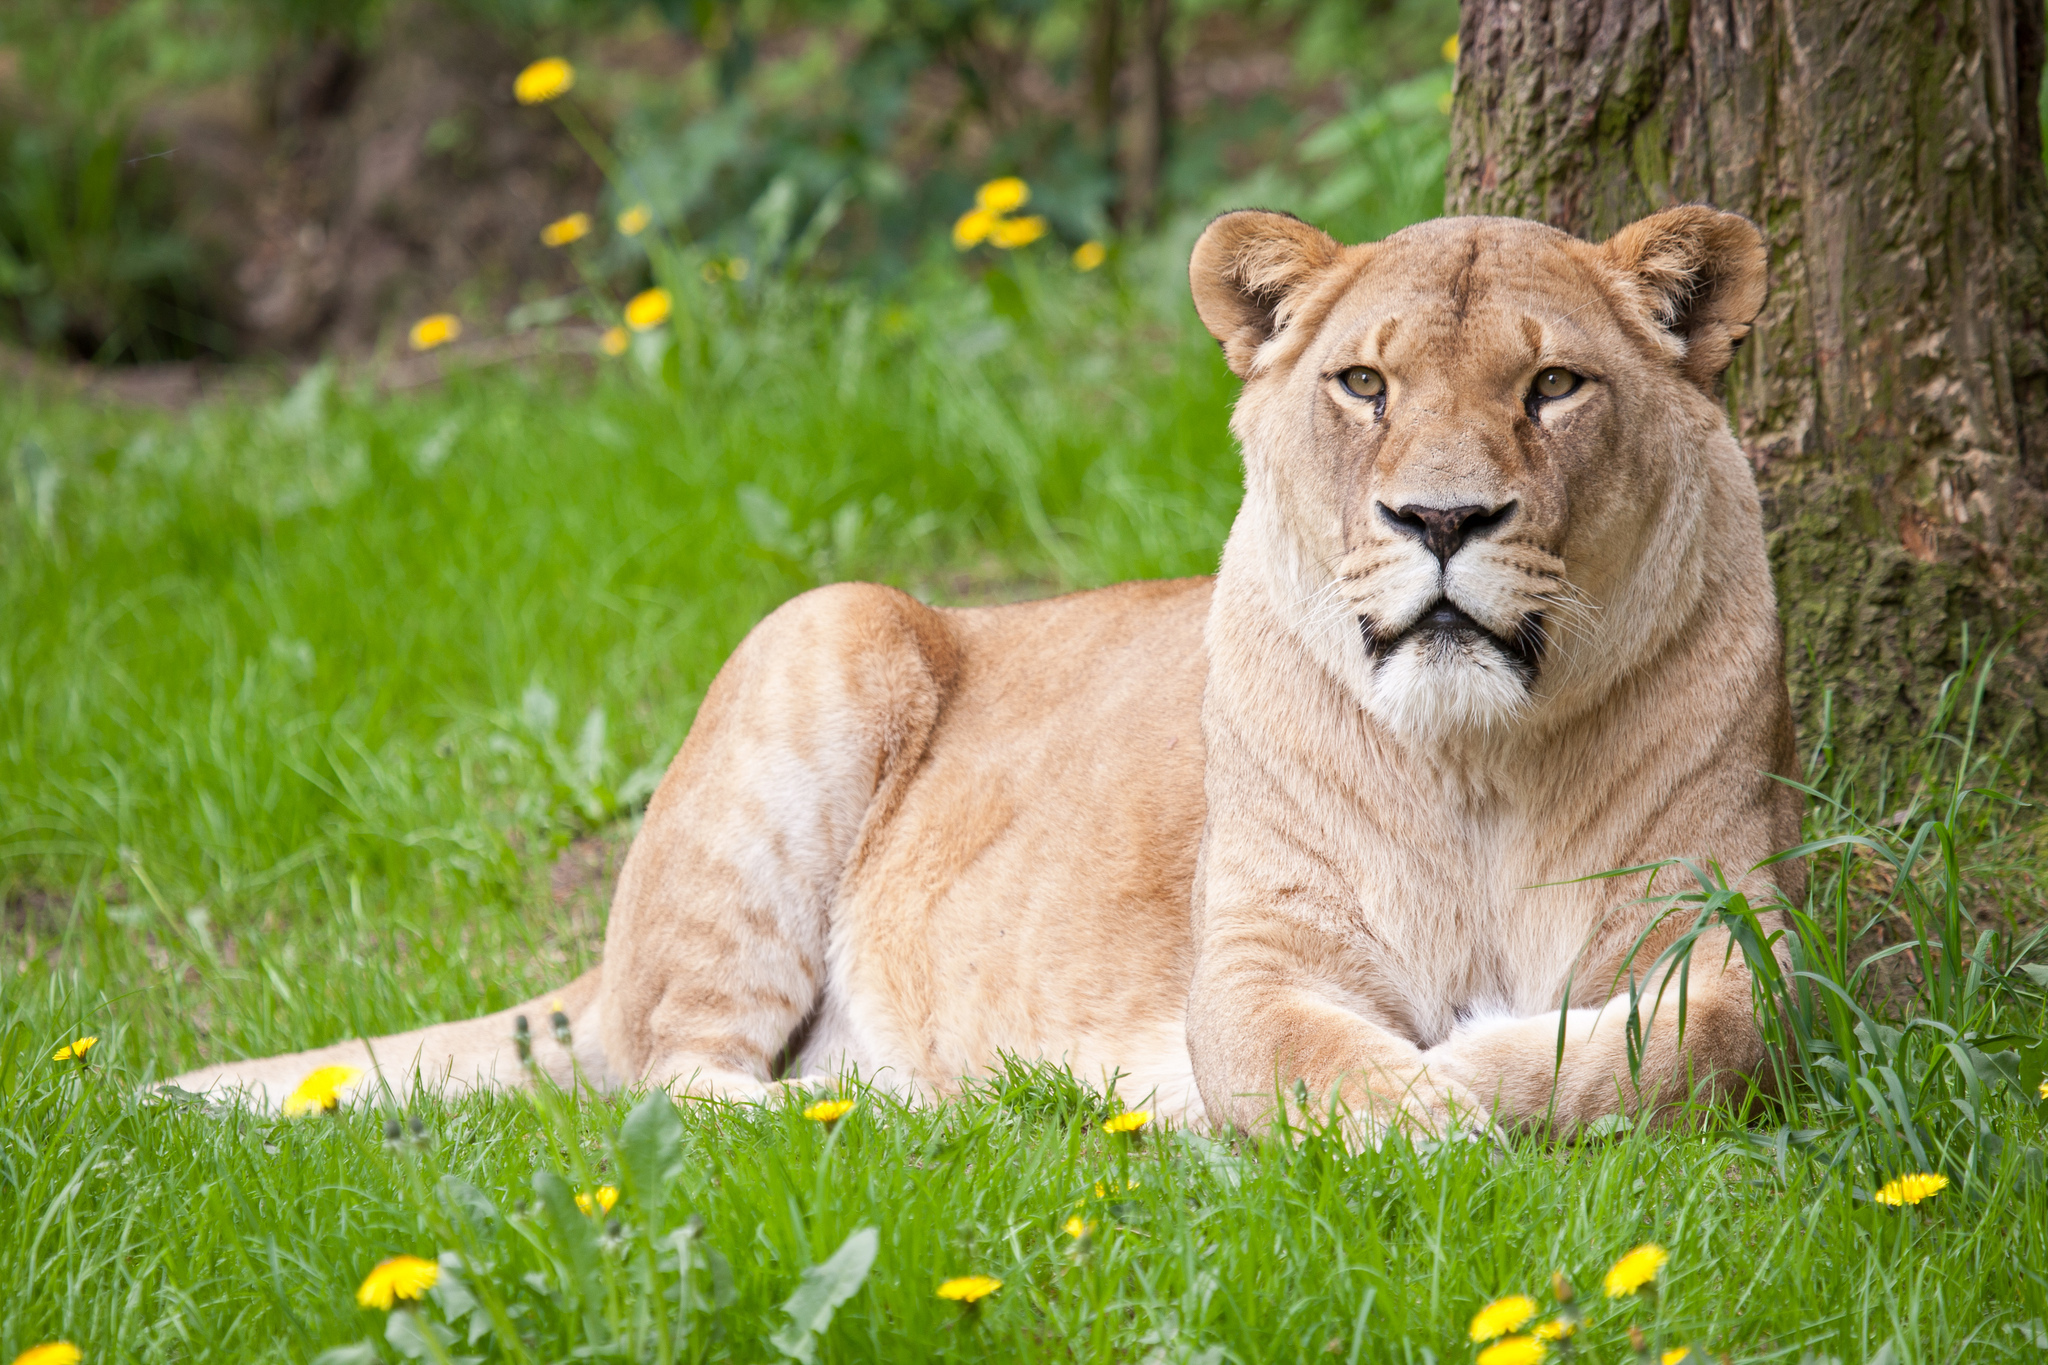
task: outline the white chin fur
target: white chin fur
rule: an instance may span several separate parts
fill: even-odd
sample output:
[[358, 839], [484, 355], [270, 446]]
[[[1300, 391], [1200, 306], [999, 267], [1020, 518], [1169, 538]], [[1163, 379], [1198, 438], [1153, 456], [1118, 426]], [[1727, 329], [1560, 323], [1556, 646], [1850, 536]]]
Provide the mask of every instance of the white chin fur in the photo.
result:
[[1429, 743], [1459, 732], [1486, 731], [1512, 723], [1530, 704], [1523, 677], [1492, 644], [1479, 640], [1464, 642], [1411, 638], [1381, 660], [1373, 671], [1366, 702], [1366, 711], [1401, 736]]

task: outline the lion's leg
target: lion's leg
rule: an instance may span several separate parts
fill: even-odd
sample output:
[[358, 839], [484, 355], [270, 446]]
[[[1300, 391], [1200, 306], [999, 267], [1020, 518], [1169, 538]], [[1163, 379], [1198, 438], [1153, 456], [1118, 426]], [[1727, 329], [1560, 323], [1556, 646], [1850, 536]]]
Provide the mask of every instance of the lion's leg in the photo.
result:
[[685, 744], [654, 797], [622, 871], [608, 926], [599, 1028], [614, 1075], [669, 1085], [680, 1092], [752, 1099], [768, 1092], [774, 1060], [819, 1008], [824, 996], [830, 911], [846, 867], [877, 810], [889, 806], [895, 780], [917, 763], [952, 674], [954, 650], [942, 616], [894, 589], [841, 584], [800, 596], [763, 621], [731, 657], [711, 687]]
[[1564, 1012], [1560, 1053], [1560, 1014], [1555, 1011], [1524, 1018], [1497, 1017], [1470, 1021], [1423, 1057], [1429, 1068], [1471, 1091], [1506, 1126], [1543, 1126], [1564, 1134], [1604, 1115], [1664, 1110], [1693, 1098], [1708, 1099], [1728, 1093], [1756, 1068], [1763, 1052], [1752, 1005], [1750, 978], [1739, 952], [1724, 962], [1725, 939], [1709, 935], [1695, 945], [1684, 994], [1682, 1024], [1679, 980], [1663, 973], [1640, 990], [1636, 1066], [1630, 1067], [1629, 998], [1625, 990], [1600, 1006], [1574, 1008]]

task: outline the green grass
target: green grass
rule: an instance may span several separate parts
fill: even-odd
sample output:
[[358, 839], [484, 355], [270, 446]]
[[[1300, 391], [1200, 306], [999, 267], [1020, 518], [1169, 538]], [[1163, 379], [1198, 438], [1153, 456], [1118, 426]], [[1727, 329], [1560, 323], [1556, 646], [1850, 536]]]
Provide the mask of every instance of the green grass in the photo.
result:
[[[766, 609], [813, 582], [868, 576], [955, 601], [1212, 568], [1238, 494], [1225, 422], [1234, 385], [1185, 308], [1166, 246], [1084, 279], [1017, 264], [992, 287], [936, 263], [885, 299], [766, 283], [685, 299], [688, 337], [597, 369], [478, 373], [398, 397], [319, 371], [276, 396], [157, 415], [20, 388], [0, 396], [0, 1185], [0, 1357], [62, 1335], [102, 1360], [296, 1360], [385, 1335], [387, 1317], [352, 1300], [365, 1270], [391, 1253], [460, 1255], [480, 1310], [445, 1292], [400, 1325], [459, 1321], [455, 1345], [404, 1339], [427, 1357], [772, 1360], [791, 1293], [858, 1228], [877, 1229], [876, 1259], [815, 1344], [817, 1359], [1469, 1360], [1468, 1319], [1488, 1297], [1576, 1284], [1588, 1357], [1627, 1358], [1626, 1326], [1745, 1361], [2026, 1359], [2048, 1320], [2048, 1209], [2035, 1104], [2041, 999], [2009, 933], [1963, 942], [1951, 912], [1987, 925], [2034, 898], [2030, 827], [1968, 788], [2003, 775], [1936, 737], [1878, 775], [1818, 771], [1813, 837], [1859, 837], [1816, 860], [1815, 925], [1930, 924], [1908, 962], [1939, 986], [1904, 1043], [1811, 1008], [1787, 1064], [1794, 1109], [1659, 1134], [1624, 1128], [1579, 1145], [1458, 1143], [1347, 1154], [1318, 1138], [1218, 1144], [1158, 1134], [1128, 1148], [1096, 1126], [1106, 1102], [1047, 1072], [1013, 1074], [946, 1110], [909, 1112], [873, 1095], [830, 1132], [790, 1111], [649, 1108], [617, 1138], [636, 1097], [394, 1098], [330, 1119], [267, 1121], [142, 1097], [139, 1085], [203, 1059], [292, 1048], [501, 1007], [588, 964], [601, 917], [550, 892], [550, 870], [571, 840], [618, 840], [725, 653]], [[1890, 1122], [1956, 1185], [1917, 1209], [1885, 1211], [1863, 1197], [1904, 1149]], [[1657, 1300], [1606, 1303], [1597, 1285], [1612, 1258], [1648, 1239], [1673, 1253]], [[616, 1230], [561, 1209], [569, 1190], [622, 1184]], [[933, 1297], [943, 1277], [994, 1274], [1005, 1286], [970, 1312]], [[50, 1050], [82, 1032], [101, 1038], [88, 1071], [49, 1061]], [[1806, 969], [1847, 983], [1818, 934]], [[385, 1122], [402, 1111], [424, 1135], [387, 1144]], [[1061, 1230], [1076, 1213], [1097, 1226], [1083, 1245]], [[1889, 1066], [1900, 1102], [1867, 1099]]]

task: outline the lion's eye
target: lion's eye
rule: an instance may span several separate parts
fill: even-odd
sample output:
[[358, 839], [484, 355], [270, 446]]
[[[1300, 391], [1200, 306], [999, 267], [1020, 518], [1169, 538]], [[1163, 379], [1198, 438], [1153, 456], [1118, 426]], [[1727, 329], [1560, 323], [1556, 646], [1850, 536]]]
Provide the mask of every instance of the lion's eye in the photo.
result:
[[1540, 371], [1534, 380], [1533, 391], [1536, 396], [1545, 399], [1560, 398], [1574, 392], [1581, 382], [1581, 377], [1575, 373], [1560, 367], [1551, 367]]
[[1382, 398], [1386, 392], [1385, 380], [1377, 371], [1363, 367], [1350, 367], [1339, 373], [1338, 381], [1347, 393], [1354, 397], [1368, 400]]

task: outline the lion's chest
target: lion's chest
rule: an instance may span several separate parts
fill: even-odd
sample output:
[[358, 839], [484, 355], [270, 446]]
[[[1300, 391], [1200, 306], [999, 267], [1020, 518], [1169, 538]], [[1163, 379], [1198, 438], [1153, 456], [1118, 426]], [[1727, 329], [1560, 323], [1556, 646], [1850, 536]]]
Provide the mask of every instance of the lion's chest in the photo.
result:
[[1463, 810], [1424, 833], [1390, 833], [1383, 827], [1355, 830], [1339, 845], [1355, 851], [1347, 861], [1355, 923], [1351, 936], [1368, 995], [1396, 1028], [1420, 1047], [1434, 1046], [1466, 1019], [1497, 1014], [1528, 1015], [1557, 1007], [1572, 965], [1598, 916], [1602, 883], [1573, 880], [1601, 867], [1564, 871], [1539, 816], [1498, 804]]

